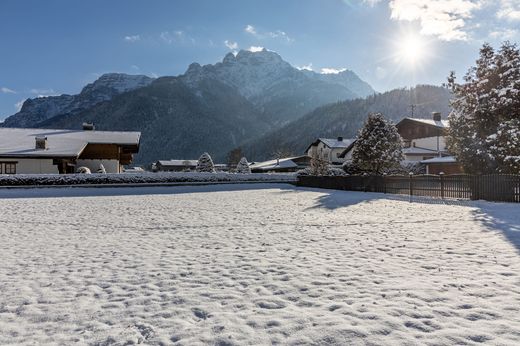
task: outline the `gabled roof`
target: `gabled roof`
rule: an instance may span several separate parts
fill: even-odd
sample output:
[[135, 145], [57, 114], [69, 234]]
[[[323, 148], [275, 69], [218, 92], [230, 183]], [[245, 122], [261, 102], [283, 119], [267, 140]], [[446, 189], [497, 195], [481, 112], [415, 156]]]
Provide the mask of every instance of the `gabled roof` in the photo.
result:
[[262, 162], [257, 162], [250, 165], [251, 169], [267, 171], [276, 169], [287, 168], [295, 168], [299, 166], [293, 160], [305, 157], [305, 156], [300, 156], [292, 157], [270, 160]]
[[421, 124], [425, 124], [433, 126], [440, 128], [448, 128], [449, 126], [449, 122], [448, 120], [444, 120], [436, 121], [432, 119], [413, 118], [409, 117], [406, 117], [400, 121], [399, 122], [396, 126], [398, 126], [405, 121], [410, 121], [415, 122]]
[[350, 152], [353, 149], [355, 144], [357, 140], [358, 139], [353, 139], [350, 144], [339, 156], [341, 158], [345, 158], [345, 157], [349, 151]]
[[[137, 153], [140, 141], [140, 132], [95, 131], [73, 130], [36, 129], [16, 128], [0, 128], [0, 157], [46, 157], [50, 158], [59, 157], [75, 158], [79, 156], [85, 147], [89, 144], [115, 144], [121, 146], [125, 146], [134, 147]], [[47, 149], [35, 149], [35, 137], [47, 137]]]
[[340, 148], [346, 148], [351, 144], [354, 139], [348, 139], [344, 138], [342, 141], [338, 141], [338, 139], [336, 138], [317, 138], [316, 140], [309, 145], [305, 151], [306, 153], [312, 145], [313, 146], [320, 144], [319, 143], [319, 142], [323, 142], [326, 146], [332, 149]]

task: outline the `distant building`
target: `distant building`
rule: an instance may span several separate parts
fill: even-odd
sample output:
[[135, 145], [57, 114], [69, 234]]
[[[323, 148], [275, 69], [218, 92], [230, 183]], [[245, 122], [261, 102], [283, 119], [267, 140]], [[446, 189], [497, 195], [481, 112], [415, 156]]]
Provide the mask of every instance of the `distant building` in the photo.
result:
[[178, 160], [171, 159], [173, 160], [160, 160], [156, 162], [153, 166], [155, 171], [164, 172], [174, 172], [191, 171], [195, 171], [198, 161], [198, 160]]
[[337, 139], [321, 138], [316, 139], [313, 143], [312, 142], [306, 150], [307, 156], [312, 157], [316, 157], [320, 159], [328, 162], [331, 164], [341, 164], [345, 162], [346, 158], [340, 155], [353, 143], [354, 139], [345, 139], [342, 137], [338, 137]]
[[294, 172], [307, 167], [310, 165], [310, 158], [306, 155], [301, 156], [276, 159], [262, 162], [255, 162], [250, 164], [250, 166], [252, 173], [282, 172]]
[[52, 174], [75, 173], [79, 167], [85, 167], [96, 173], [102, 165], [107, 173], [121, 173], [124, 165], [131, 164], [134, 154], [138, 152], [140, 143], [140, 132], [95, 131], [93, 124], [84, 124], [83, 130], [64, 130], [13, 128], [0, 128], [0, 174]]

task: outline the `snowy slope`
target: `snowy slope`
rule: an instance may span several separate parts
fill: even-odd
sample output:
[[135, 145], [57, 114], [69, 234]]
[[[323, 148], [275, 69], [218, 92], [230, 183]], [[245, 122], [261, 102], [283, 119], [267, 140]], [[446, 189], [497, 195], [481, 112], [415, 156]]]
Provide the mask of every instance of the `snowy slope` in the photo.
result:
[[0, 292], [0, 344], [62, 344], [122, 345], [140, 343], [150, 345], [287, 345], [475, 345], [483, 342], [490, 345], [517, 345], [520, 339], [520, 264], [518, 231], [520, 226], [519, 205], [492, 203], [410, 203], [384, 195], [296, 188], [289, 185], [249, 186], [245, 188], [234, 186], [128, 189], [48, 189], [35, 195], [35, 189], [0, 191], [17, 198], [0, 199]]

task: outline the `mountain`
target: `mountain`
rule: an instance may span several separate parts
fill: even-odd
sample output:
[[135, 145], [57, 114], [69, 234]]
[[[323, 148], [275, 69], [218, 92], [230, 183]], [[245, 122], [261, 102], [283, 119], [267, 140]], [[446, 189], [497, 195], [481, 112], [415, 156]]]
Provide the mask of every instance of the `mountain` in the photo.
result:
[[262, 51], [254, 52], [242, 50], [235, 55], [231, 53], [227, 54], [222, 61], [213, 65], [202, 66], [196, 63], [191, 64], [185, 74], [180, 77], [191, 87], [195, 90], [199, 82], [208, 79], [216, 79], [234, 88], [260, 110], [266, 120], [276, 125], [286, 123], [297, 118], [321, 105], [342, 100], [364, 97], [375, 93], [371, 86], [363, 81], [354, 73], [348, 70], [337, 74], [320, 74], [310, 71], [297, 69], [281, 58], [277, 53], [263, 49]]
[[284, 60], [276, 53], [265, 49], [258, 52], [243, 51], [227, 54], [221, 62], [202, 66], [196, 63], [191, 64], [185, 73], [176, 77], [163, 77], [155, 80], [145, 76], [130, 76], [122, 74], [107, 74], [84, 88], [80, 94], [32, 99], [25, 102], [20, 112], [6, 119], [3, 126], [12, 127], [79, 128], [83, 122], [94, 122], [98, 130], [134, 130], [143, 132], [140, 153], [136, 157], [136, 163], [148, 163], [159, 159], [180, 158], [198, 158], [202, 152], [209, 151], [217, 161], [224, 160], [228, 151], [278, 128], [327, 103], [363, 97], [373, 94], [374, 90], [351, 71], [325, 75], [297, 69]]
[[298, 119], [257, 139], [251, 140], [243, 145], [243, 149], [250, 161], [254, 160], [258, 161], [272, 158], [274, 153], [280, 151], [291, 154], [302, 155], [309, 144], [319, 137], [334, 138], [341, 136], [348, 138], [355, 137], [359, 129], [363, 124], [368, 114], [372, 112], [381, 112], [395, 123], [405, 117], [410, 115], [411, 109], [410, 105], [415, 105], [414, 116], [421, 118], [431, 118], [431, 112], [438, 111], [446, 117], [450, 111], [449, 101], [452, 94], [445, 88], [435, 86], [421, 85], [414, 88], [406, 89], [397, 89], [387, 92], [370, 96], [365, 99], [358, 99], [334, 103], [320, 107]]
[[154, 80], [152, 78], [142, 75], [131, 75], [116, 73], [110, 73], [103, 75], [94, 82], [85, 86], [79, 94], [75, 95], [69, 95], [65, 94], [58, 96], [40, 97], [32, 99], [27, 99], [23, 104], [21, 110], [17, 113], [7, 118], [2, 125], [4, 127], [36, 127], [40, 123], [60, 114], [74, 114], [90, 108], [98, 103], [109, 100], [116, 95], [148, 85]]
[[98, 130], [142, 131], [142, 136], [139, 154], [134, 157], [135, 163], [147, 163], [160, 159], [180, 158], [197, 159], [203, 151], [209, 151], [218, 162], [224, 160], [228, 151], [254, 136], [258, 137], [271, 129], [271, 125], [263, 120], [262, 115], [251, 103], [234, 89], [217, 80], [207, 79], [199, 83], [197, 89], [193, 90], [180, 77], [160, 77], [147, 86], [114, 96], [111, 100], [100, 103], [82, 112], [59, 115], [40, 123], [38, 127], [51, 128], [64, 128], [79, 129], [84, 121], [93, 122]]

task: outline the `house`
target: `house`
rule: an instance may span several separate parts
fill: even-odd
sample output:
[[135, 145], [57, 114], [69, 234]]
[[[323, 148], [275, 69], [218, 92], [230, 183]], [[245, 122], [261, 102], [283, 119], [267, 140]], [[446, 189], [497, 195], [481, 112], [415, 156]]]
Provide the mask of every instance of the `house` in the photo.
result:
[[346, 158], [340, 155], [353, 143], [354, 139], [345, 139], [342, 137], [337, 137], [337, 139], [319, 138], [309, 145], [305, 152], [310, 157], [316, 157], [320, 159], [328, 162], [331, 164], [337, 164], [339, 165], [346, 161]]
[[168, 172], [172, 172], [191, 171], [195, 170], [198, 164], [198, 160], [177, 160], [171, 159], [173, 160], [160, 160], [154, 163], [153, 167], [154, 167], [153, 171]]
[[141, 132], [96, 131], [92, 124], [84, 124], [83, 130], [28, 129], [24, 128], [0, 128], [0, 174], [51, 174], [74, 173], [80, 167], [88, 167], [93, 173], [100, 169], [101, 163], [107, 173], [121, 173], [124, 165], [131, 164], [134, 154], [138, 152], [140, 143]]
[[404, 163], [418, 163], [425, 164], [428, 172], [431, 174], [436, 174], [442, 171], [445, 173], [458, 173], [462, 172], [462, 167], [448, 151], [446, 145], [446, 136], [449, 125], [449, 120], [443, 120], [439, 112], [433, 112], [431, 119], [412, 118], [408, 117], [401, 120], [396, 126], [404, 142], [403, 154], [404, 156]]
[[276, 159], [263, 162], [255, 162], [250, 164], [250, 166], [252, 173], [281, 172], [294, 172], [307, 167], [310, 165], [310, 157], [306, 155], [301, 156]]
[[418, 162], [435, 157], [449, 156], [447, 151], [445, 137], [449, 122], [441, 119], [441, 113], [434, 112], [431, 119], [412, 118], [408, 117], [401, 120], [396, 126], [400, 135], [403, 139], [404, 143], [403, 153], [406, 161]]

